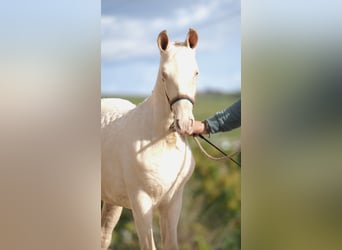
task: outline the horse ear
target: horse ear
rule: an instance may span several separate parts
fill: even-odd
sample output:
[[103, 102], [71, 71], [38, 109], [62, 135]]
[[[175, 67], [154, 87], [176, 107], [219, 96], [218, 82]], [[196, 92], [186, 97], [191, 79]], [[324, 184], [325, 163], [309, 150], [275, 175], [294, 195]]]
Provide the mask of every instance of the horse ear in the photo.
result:
[[158, 36], [157, 40], [158, 46], [160, 50], [160, 51], [164, 51], [166, 50], [168, 46], [169, 40], [167, 33], [166, 29], [165, 31], [164, 29], [163, 32], [162, 30]]
[[197, 45], [198, 41], [198, 37], [197, 33], [194, 29], [190, 28], [186, 38], [186, 41], [185, 42], [188, 47], [194, 49]]

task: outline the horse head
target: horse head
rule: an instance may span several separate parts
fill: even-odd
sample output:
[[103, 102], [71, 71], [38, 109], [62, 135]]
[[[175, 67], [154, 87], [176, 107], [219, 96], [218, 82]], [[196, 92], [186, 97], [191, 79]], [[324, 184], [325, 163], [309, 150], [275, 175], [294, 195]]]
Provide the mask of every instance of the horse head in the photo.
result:
[[169, 39], [166, 30], [162, 31], [159, 35], [157, 41], [161, 56], [160, 62], [159, 77], [161, 80], [164, 87], [166, 98], [168, 102], [174, 118], [174, 124], [177, 131], [182, 134], [192, 134], [192, 127], [194, 120], [193, 112], [192, 112], [195, 101], [197, 77], [199, 72], [195, 56], [195, 51], [198, 41], [198, 37], [197, 32], [193, 29], [189, 29], [189, 31], [184, 42], [169, 42]]

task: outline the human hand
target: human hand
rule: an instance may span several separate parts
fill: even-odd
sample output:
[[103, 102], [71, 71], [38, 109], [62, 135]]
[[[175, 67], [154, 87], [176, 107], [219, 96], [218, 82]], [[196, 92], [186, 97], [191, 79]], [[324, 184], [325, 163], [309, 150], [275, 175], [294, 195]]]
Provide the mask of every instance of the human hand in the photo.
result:
[[207, 130], [205, 122], [201, 121], [194, 121], [193, 125], [193, 129], [191, 130], [193, 130], [192, 135], [205, 134], [209, 133], [207, 131]]

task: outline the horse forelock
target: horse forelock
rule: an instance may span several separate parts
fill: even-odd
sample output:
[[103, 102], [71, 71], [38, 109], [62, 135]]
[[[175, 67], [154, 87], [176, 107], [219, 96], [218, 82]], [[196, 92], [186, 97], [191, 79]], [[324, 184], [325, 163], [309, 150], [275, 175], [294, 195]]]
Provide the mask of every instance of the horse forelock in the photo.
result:
[[176, 42], [173, 42], [174, 46], [186, 46], [185, 42], [178, 41], [174, 41]]

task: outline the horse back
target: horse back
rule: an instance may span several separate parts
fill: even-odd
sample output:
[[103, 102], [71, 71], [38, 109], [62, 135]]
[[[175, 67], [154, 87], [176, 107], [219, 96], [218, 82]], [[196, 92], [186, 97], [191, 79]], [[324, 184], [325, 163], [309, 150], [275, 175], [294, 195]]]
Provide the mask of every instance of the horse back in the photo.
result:
[[104, 98], [102, 99], [101, 100], [101, 126], [102, 128], [109, 124], [112, 121], [122, 116], [137, 106], [127, 100], [118, 98]]

